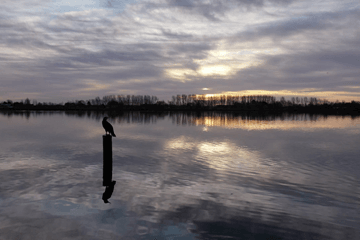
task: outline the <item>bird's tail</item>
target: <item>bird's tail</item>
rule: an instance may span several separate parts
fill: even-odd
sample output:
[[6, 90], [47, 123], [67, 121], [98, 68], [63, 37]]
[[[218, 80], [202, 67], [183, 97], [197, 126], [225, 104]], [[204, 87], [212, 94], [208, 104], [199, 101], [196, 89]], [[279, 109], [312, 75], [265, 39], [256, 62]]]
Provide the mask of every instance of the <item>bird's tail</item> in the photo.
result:
[[113, 133], [110, 134], [114, 137], [115, 137], [117, 136]]

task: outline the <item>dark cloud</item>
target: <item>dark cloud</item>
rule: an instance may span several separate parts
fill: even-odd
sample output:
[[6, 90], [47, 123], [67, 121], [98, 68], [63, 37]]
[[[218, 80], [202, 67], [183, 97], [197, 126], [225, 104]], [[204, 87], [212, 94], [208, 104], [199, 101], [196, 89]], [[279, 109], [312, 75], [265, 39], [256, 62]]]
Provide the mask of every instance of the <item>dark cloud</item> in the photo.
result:
[[170, 39], [185, 40], [185, 41], [192, 40], [194, 36], [192, 34], [176, 33], [170, 30], [168, 30], [162, 29], [162, 35]]
[[[250, 25], [246, 31], [241, 31], [233, 37], [229, 37], [229, 41], [254, 41], [269, 37], [277, 41], [281, 41], [285, 38], [298, 35], [307, 35], [308, 39], [312, 40], [330, 33], [334, 33], [331, 31], [339, 29], [343, 32], [351, 30], [350, 26], [343, 25], [353, 22], [351, 20], [357, 19], [360, 13], [358, 9], [355, 10], [335, 12], [326, 12], [306, 14], [298, 17], [293, 17], [288, 19], [276, 21], [272, 21], [268, 23]], [[337, 38], [338, 36], [326, 35], [327, 38]]]
[[186, 11], [190, 14], [198, 14], [212, 21], [220, 21], [220, 18], [227, 12], [235, 8], [241, 11], [248, 11], [253, 9], [251, 8], [258, 8], [263, 7], [265, 3], [278, 4], [283, 5], [287, 5], [294, 1], [290, 0], [268, 0], [270, 1], [262, 0], [255, 0], [251, 1], [245, 0], [231, 0], [227, 1], [215, 0], [208, 1], [200, 0], [167, 0], [164, 7], [177, 8], [183, 10], [181, 11]]

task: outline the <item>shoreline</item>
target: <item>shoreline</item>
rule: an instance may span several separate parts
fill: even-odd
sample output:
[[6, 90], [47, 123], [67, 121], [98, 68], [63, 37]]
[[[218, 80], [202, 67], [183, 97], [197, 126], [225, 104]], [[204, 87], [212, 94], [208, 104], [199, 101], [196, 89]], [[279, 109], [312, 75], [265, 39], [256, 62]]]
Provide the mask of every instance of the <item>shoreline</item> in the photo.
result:
[[206, 112], [213, 112], [230, 113], [242, 115], [272, 115], [295, 114], [327, 115], [344, 116], [360, 116], [360, 110], [356, 108], [352, 109], [353, 108], [340, 109], [324, 108], [321, 106], [317, 106], [297, 108], [293, 108], [285, 107], [273, 109], [243, 109], [227, 107], [228, 108], [184, 108], [180, 107], [164, 108], [160, 108], [156, 107], [152, 108], [146, 108], [138, 106], [132, 106], [124, 108], [71, 108], [55, 107], [47, 106], [49, 107], [35, 108], [37, 107], [24, 108], [0, 109], [0, 112], [4, 113], [5, 112], [50, 112], [105, 112], [110, 113], [115, 115], [124, 112], [156, 113], [181, 112], [195, 112], [199, 113]]

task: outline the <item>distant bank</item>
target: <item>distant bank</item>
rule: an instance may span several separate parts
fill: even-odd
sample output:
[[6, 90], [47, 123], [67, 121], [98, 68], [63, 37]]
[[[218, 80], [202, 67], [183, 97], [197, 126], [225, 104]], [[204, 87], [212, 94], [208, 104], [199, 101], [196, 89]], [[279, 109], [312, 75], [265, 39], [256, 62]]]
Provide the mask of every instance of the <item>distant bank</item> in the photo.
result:
[[50, 110], [57, 111], [112, 111], [116, 112], [129, 111], [162, 112], [163, 111], [220, 111], [243, 112], [249, 112], [257, 114], [298, 113], [324, 114], [339, 115], [360, 115], [360, 102], [355, 101], [347, 102], [333, 102], [323, 99], [301, 97], [292, 97], [289, 101], [282, 97], [277, 102], [275, 97], [265, 95], [243, 96], [228, 96], [224, 95], [214, 96], [197, 95], [193, 94], [187, 95], [181, 95], [173, 96], [172, 100], [167, 102], [158, 100], [156, 96], [115, 95], [104, 96], [102, 99], [98, 97], [87, 101], [81, 100], [57, 104], [48, 102], [41, 103], [34, 100], [27, 99], [16, 102], [9, 100], [0, 103], [0, 110], [11, 111], [23, 110], [38, 111]]
[[192, 104], [184, 105], [158, 104], [126, 105], [119, 104], [119, 105], [89, 105], [67, 104], [63, 105], [59, 104], [46, 104], [36, 105], [28, 104], [0, 105], [0, 110], [5, 111], [15, 111], [19, 110], [38, 111], [111, 111], [115, 112], [130, 111], [158, 112], [167, 111], [214, 111], [237, 112], [247, 112], [255, 114], [267, 114], [290, 113], [303, 113], [318, 114], [341, 115], [352, 115], [356, 116], [360, 115], [360, 102], [353, 102], [347, 103], [314, 104], [302, 105], [282, 105], [281, 103], [277, 102], [270, 104], [264, 102], [242, 103], [227, 105], [205, 106]]

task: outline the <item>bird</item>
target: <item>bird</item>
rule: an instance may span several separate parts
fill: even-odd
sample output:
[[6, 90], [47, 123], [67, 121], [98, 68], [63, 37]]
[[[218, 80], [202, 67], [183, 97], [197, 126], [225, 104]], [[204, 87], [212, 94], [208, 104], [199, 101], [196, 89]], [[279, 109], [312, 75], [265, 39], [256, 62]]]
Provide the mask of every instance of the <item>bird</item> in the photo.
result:
[[109, 131], [109, 134], [113, 136], [113, 137], [117, 137], [116, 136], [114, 132], [113, 127], [109, 122], [107, 122], [108, 117], [104, 117], [102, 123], [103, 128], [105, 129], [106, 134], [106, 136]]

